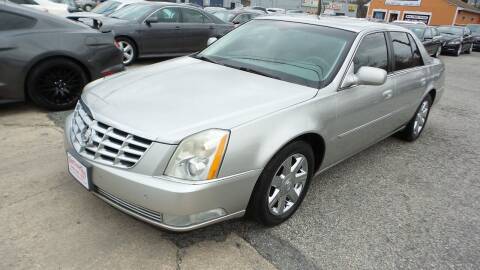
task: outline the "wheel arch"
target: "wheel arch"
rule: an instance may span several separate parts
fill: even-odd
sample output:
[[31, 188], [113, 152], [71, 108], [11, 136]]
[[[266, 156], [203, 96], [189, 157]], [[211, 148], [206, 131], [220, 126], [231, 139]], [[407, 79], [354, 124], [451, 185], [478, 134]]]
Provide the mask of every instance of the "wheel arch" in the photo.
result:
[[28, 94], [28, 90], [27, 87], [29, 78], [33, 70], [39, 65], [46, 62], [51, 61], [55, 59], [63, 59], [65, 60], [70, 61], [80, 66], [87, 76], [88, 81], [91, 81], [92, 75], [86, 65], [79, 60], [74, 57], [67, 55], [49, 55], [37, 59], [30, 64], [25, 74], [26, 74], [24, 80], [24, 93], [25, 99], [29, 98]]
[[119, 34], [121, 35], [116, 35], [114, 39], [115, 39], [115, 42], [118, 38], [122, 38], [130, 40], [133, 44], [137, 54], [137, 59], [140, 55], [140, 48], [136, 39], [129, 35], [123, 34]]

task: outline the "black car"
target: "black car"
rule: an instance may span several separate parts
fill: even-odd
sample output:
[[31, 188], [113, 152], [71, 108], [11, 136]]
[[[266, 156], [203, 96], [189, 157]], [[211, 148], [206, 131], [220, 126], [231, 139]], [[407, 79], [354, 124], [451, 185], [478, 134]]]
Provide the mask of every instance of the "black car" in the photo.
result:
[[473, 50], [473, 38], [469, 29], [469, 28], [461, 26], [441, 26], [436, 29], [441, 33], [442, 37], [443, 44], [442, 51], [448, 53], [446, 52], [453, 53], [456, 57], [464, 53], [470, 54]]
[[466, 27], [471, 31], [473, 40], [473, 50], [478, 51], [480, 51], [480, 24], [468, 24]]
[[265, 13], [261, 11], [252, 9], [248, 10], [238, 9], [240, 10], [221, 10], [213, 12], [211, 13], [215, 16], [223, 21], [228, 23], [232, 23], [237, 26], [249, 21], [256, 17], [261, 15], [265, 15]]
[[398, 23], [392, 23], [404, 27], [412, 31], [422, 42], [424, 46], [428, 53], [432, 56], [437, 57], [441, 54], [443, 42], [442, 41], [442, 36], [436, 28], [428, 26], [424, 24], [401, 23], [397, 24]]
[[88, 82], [113, 73], [124, 70], [121, 51], [115, 46], [112, 33], [104, 33], [64, 18], [11, 3], [0, 4], [0, 103], [26, 100], [28, 98], [40, 106], [54, 110], [68, 109], [75, 105], [84, 87]]
[[138, 58], [170, 56], [176, 56], [188, 54], [202, 50], [207, 46], [207, 40], [211, 37], [219, 38], [234, 28], [232, 24], [226, 23], [214, 16], [202, 10], [188, 5], [163, 2], [141, 2], [132, 4], [118, 10], [107, 17], [98, 18], [101, 22], [100, 31], [113, 31], [117, 44], [124, 52], [123, 62], [126, 66], [132, 63]]

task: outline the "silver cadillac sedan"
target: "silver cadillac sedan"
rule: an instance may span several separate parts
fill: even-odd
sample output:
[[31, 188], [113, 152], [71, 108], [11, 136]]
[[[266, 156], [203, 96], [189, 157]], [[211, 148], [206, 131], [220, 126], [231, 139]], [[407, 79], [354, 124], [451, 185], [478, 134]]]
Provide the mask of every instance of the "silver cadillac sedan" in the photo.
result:
[[185, 231], [249, 214], [263, 224], [270, 226], [279, 224], [288, 219], [299, 207], [314, 176], [392, 134], [409, 141], [415, 141], [425, 128], [431, 107], [440, 99], [444, 89], [444, 66], [441, 61], [430, 57], [418, 39], [409, 30], [396, 26], [349, 19], [294, 17], [283, 16], [259, 18], [243, 25], [217, 41], [209, 40], [210, 46], [195, 55], [170, 60], [94, 81], [87, 86], [74, 112], [66, 119], [65, 138], [69, 173], [88, 190], [109, 204], [139, 219], [169, 230]]

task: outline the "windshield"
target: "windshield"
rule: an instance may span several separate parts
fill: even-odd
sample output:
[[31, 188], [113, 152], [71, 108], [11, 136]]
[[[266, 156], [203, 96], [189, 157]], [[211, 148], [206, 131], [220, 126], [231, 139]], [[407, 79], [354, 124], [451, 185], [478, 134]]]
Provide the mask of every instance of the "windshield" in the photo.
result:
[[467, 28], [469, 28], [471, 32], [476, 33], [480, 33], [480, 25], [467, 25]]
[[447, 34], [461, 36], [463, 35], [463, 30], [462, 28], [454, 27], [438, 27], [439, 32], [443, 34]]
[[412, 26], [408, 26], [402, 25], [404, 27], [410, 30], [421, 40], [422, 40], [424, 35], [425, 29], [425, 27]]
[[226, 11], [217, 11], [213, 13], [212, 14], [221, 20], [225, 22], [229, 22], [233, 19], [234, 15], [233, 13]]
[[318, 88], [326, 84], [336, 73], [355, 37], [353, 32], [328, 27], [299, 23], [268, 20], [254, 20], [236, 29], [200, 53], [195, 57], [234, 68], [289, 82], [311, 87]]
[[121, 3], [116, 1], [106, 1], [97, 6], [93, 9], [92, 8], [91, 12], [99, 14], [103, 14], [107, 15], [113, 13]]
[[139, 5], [131, 4], [133, 5], [126, 6], [111, 14], [110, 17], [124, 20], [133, 21], [138, 21], [146, 16], [153, 11], [150, 5]]

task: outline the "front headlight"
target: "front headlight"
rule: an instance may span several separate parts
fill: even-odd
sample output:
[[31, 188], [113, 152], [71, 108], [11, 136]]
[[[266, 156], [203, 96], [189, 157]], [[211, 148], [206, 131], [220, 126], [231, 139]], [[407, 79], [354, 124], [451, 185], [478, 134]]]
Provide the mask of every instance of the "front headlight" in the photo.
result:
[[209, 180], [214, 179], [217, 177], [227, 145], [229, 137], [229, 130], [211, 129], [190, 136], [186, 138], [181, 142], [170, 160], [166, 170], [165, 171], [165, 175], [177, 178], [189, 180]]
[[454, 45], [460, 44], [460, 41], [458, 40], [454, 40], [447, 43]]

